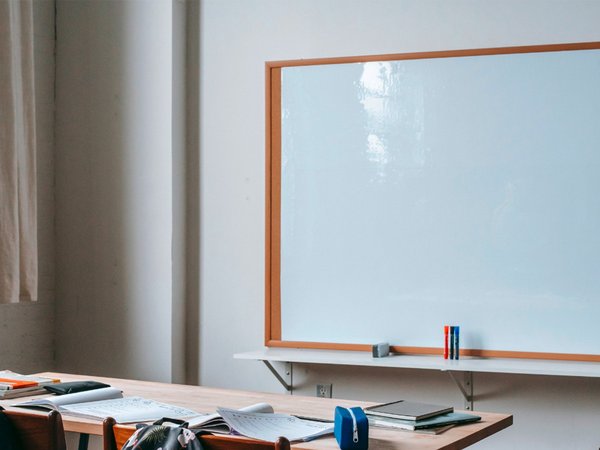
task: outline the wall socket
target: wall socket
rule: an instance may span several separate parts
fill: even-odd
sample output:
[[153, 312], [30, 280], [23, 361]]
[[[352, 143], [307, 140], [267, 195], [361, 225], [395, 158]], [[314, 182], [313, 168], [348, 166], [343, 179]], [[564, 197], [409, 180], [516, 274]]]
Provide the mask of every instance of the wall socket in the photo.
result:
[[316, 387], [316, 395], [317, 397], [326, 398], [332, 398], [332, 384], [317, 384]]

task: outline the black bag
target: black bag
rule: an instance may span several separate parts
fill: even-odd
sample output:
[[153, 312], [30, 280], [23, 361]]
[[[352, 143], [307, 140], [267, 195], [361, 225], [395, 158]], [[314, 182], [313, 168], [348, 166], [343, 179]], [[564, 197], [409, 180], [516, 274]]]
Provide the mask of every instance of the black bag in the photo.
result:
[[[144, 424], [138, 425], [138, 429], [134, 433], [123, 446], [122, 450], [179, 450], [183, 449], [190, 450], [205, 450], [195, 433], [187, 428], [188, 423], [180, 420], [163, 418], [150, 425]], [[162, 424], [165, 422], [169, 422], [180, 425], [175, 427]]]

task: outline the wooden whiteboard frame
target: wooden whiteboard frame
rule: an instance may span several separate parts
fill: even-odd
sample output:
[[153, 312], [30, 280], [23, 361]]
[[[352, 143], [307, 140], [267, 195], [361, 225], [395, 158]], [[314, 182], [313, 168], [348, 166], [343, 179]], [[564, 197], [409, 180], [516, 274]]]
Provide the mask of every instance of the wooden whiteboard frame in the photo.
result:
[[[475, 49], [361, 56], [265, 62], [266, 72], [266, 175], [265, 260], [266, 264], [265, 277], [265, 345], [269, 347], [302, 348], [365, 351], [371, 351], [371, 344], [353, 344], [318, 342], [286, 341], [282, 340], [281, 310], [281, 286], [280, 282], [281, 264], [281, 70], [285, 67], [373, 62], [439, 58], [449, 58], [477, 56], [600, 49], [600, 42], [576, 43]], [[541, 352], [527, 352], [461, 348], [461, 354], [465, 356], [564, 360], [600, 362], [600, 355]], [[395, 353], [408, 354], [425, 354], [438, 355], [442, 354], [442, 348], [430, 347], [391, 346], [391, 351]]]

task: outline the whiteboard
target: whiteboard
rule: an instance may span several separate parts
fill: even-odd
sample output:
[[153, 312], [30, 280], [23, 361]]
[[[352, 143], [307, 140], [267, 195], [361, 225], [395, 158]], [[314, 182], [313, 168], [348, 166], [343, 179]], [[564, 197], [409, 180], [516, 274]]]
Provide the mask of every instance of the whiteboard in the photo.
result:
[[280, 67], [280, 104], [278, 129], [279, 204], [272, 208], [278, 216], [279, 239], [274, 248], [278, 255], [276, 300], [279, 334], [272, 342], [363, 345], [383, 342], [433, 353], [443, 344], [443, 325], [460, 325], [462, 348], [497, 351], [501, 354], [537, 354], [578, 359], [578, 355], [600, 355], [599, 321], [600, 311], [600, 48], [580, 50], [524, 52], [340, 63], [292, 65]]

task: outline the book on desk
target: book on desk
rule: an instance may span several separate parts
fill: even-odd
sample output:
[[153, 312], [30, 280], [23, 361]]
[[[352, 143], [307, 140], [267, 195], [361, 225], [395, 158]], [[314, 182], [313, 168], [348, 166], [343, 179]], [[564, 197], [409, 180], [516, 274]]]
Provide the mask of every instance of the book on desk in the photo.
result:
[[435, 405], [403, 400], [399, 400], [391, 402], [372, 406], [364, 409], [366, 414], [372, 416], [377, 416], [408, 420], [420, 420], [453, 411], [453, 407], [439, 405]]
[[472, 414], [454, 412], [453, 407], [400, 400], [392, 402], [373, 406], [365, 408], [365, 412], [368, 418], [370, 425], [414, 431], [425, 430], [434, 434], [445, 431], [452, 426], [467, 423], [475, 422], [481, 419], [480, 417]]
[[11, 399], [47, 393], [48, 392], [43, 387], [60, 382], [60, 380], [55, 378], [43, 377], [31, 375], [24, 375], [8, 370], [0, 370], [0, 400], [7, 399]]
[[178, 418], [197, 417], [199, 413], [188, 409], [135, 396], [124, 397], [120, 389], [111, 387], [92, 390], [62, 395], [56, 395], [15, 404], [10, 406], [29, 408], [53, 409], [67, 415], [100, 420], [110, 417], [114, 418], [118, 423], [131, 423], [155, 420], [163, 417]]
[[450, 426], [476, 422], [480, 420], [480, 417], [473, 414], [452, 412], [416, 421], [406, 420], [388, 417], [368, 416], [369, 424], [374, 426], [378, 426], [391, 428], [395, 428], [412, 431], [424, 430], [445, 431]]

